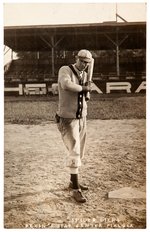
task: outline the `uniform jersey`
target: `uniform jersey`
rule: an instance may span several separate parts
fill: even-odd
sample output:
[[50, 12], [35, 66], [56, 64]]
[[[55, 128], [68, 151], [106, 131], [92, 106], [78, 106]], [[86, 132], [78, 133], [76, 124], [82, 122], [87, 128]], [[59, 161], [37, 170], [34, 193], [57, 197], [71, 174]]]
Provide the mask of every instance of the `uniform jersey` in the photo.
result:
[[76, 76], [69, 66], [62, 66], [59, 71], [58, 78], [58, 86], [59, 98], [58, 115], [63, 118], [81, 118], [86, 116], [87, 114], [87, 104], [85, 100], [85, 97], [82, 91], [81, 81], [83, 85], [87, 80], [87, 73], [84, 71], [80, 72], [73, 64], [73, 67], [77, 74]]

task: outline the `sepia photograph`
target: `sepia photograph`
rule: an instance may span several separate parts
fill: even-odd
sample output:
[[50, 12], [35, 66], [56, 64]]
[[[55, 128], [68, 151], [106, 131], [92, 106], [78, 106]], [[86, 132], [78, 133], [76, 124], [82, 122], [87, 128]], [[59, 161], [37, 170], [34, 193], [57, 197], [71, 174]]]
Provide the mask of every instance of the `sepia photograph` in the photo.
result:
[[4, 117], [3, 192], [3, 229], [148, 229], [147, 212], [147, 182], [146, 123], [146, 103], [147, 93], [146, 89], [147, 71], [147, 3], [143, 1], [139, 2], [76, 2], [12, 2], [5, 1], [3, 5], [3, 51]]

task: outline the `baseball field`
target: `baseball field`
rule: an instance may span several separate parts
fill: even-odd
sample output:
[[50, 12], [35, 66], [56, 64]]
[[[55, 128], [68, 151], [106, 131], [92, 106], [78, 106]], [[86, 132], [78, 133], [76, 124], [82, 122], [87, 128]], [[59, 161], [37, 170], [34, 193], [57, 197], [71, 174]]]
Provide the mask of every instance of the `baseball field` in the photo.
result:
[[109, 192], [128, 187], [133, 191], [137, 190], [142, 192], [146, 192], [146, 99], [145, 94], [131, 95], [119, 95], [115, 94], [107, 95], [92, 94], [91, 99], [88, 104], [88, 111], [87, 130], [88, 134], [87, 141], [86, 152], [80, 172], [80, 180], [89, 186], [89, 191], [85, 191], [87, 202], [83, 204], [76, 203], [72, 197], [72, 191], [68, 188], [69, 180], [69, 171], [65, 166], [65, 158], [67, 153], [56, 125], [54, 121], [54, 116], [57, 109], [58, 100], [58, 96], [51, 96], [39, 97], [35, 96], [23, 97], [5, 97], [4, 112], [5, 123], [4, 130], [4, 227], [13, 229], [18, 228], [102, 228], [122, 228], [141, 229], [146, 228], [146, 198], [119, 197], [113, 198], [109, 197]]

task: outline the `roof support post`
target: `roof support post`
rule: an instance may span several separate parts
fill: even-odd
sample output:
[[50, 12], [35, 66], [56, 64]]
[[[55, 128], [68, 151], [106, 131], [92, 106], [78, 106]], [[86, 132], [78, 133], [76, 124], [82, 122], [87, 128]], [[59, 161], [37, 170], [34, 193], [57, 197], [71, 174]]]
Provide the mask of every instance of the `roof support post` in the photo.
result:
[[117, 44], [116, 49], [116, 66], [117, 76], [121, 75], [120, 74], [120, 67], [119, 62], [120, 64], [119, 53], [119, 47]]
[[50, 38], [51, 41], [50, 42], [45, 39], [44, 37], [40, 36], [41, 39], [47, 44], [50, 49], [51, 47], [51, 57], [52, 67], [51, 65], [52, 69], [52, 75], [54, 78], [55, 74], [55, 69], [54, 65], [55, 67], [54, 62], [54, 47], [55, 47], [54, 42], [54, 38], [53, 34]]
[[52, 48], [51, 49], [52, 58], [51, 56], [52, 65], [52, 75], [54, 78], [55, 74], [55, 47], [57, 47], [57, 46], [64, 37], [63, 35], [55, 44], [55, 37], [54, 36], [56, 35], [53, 35], [49, 37], [50, 41], [50, 43], [48, 39], [48, 42], [44, 37], [40, 36], [40, 37], [48, 46], [48, 47]]
[[127, 35], [120, 41], [119, 42], [118, 29], [117, 27], [116, 32], [116, 41], [114, 41], [114, 40], [109, 37], [111, 36], [108, 36], [105, 32], [104, 34], [107, 39], [110, 40], [115, 47], [116, 51], [116, 71], [118, 77], [120, 74], [120, 64], [119, 49], [120, 45], [128, 38], [128, 35]]
[[51, 45], [51, 50], [52, 58], [51, 56], [52, 66], [52, 75], [54, 78], [55, 74], [55, 68], [54, 55], [54, 51], [55, 53], [54, 48], [54, 36], [51, 36], [51, 41], [52, 47]]
[[118, 77], [120, 74], [120, 70], [119, 65], [120, 67], [119, 62], [119, 50], [118, 37], [118, 33], [116, 30], [116, 41], [114, 41], [114, 40], [110, 38], [111, 37], [106, 34], [103, 34], [108, 38], [106, 39], [110, 40], [115, 47], [116, 51], [116, 72]]
[[54, 34], [53, 36], [52, 34], [51, 39], [51, 46], [52, 60], [52, 75], [54, 78], [55, 74], [55, 47], [57, 47], [57, 46], [63, 38], [62, 36], [55, 44]]
[[120, 76], [120, 66], [119, 53], [119, 47], [118, 34], [118, 28], [116, 28], [116, 68], [117, 76]]

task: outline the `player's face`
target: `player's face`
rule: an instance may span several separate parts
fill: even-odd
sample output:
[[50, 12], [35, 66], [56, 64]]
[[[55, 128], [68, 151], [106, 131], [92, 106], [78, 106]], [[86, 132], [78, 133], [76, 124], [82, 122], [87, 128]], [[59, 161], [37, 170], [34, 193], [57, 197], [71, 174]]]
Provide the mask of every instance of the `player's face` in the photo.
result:
[[78, 58], [76, 62], [76, 64], [77, 68], [81, 71], [85, 70], [88, 66], [89, 64], [90, 63], [81, 58]]

